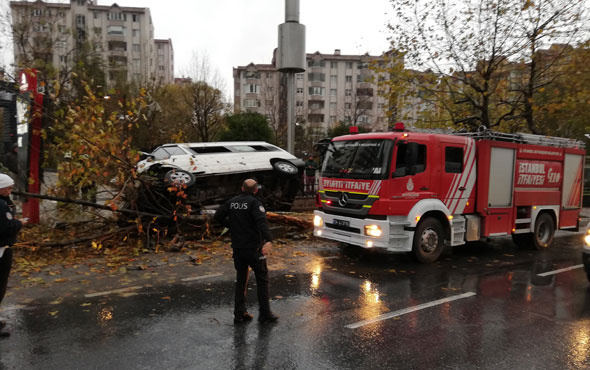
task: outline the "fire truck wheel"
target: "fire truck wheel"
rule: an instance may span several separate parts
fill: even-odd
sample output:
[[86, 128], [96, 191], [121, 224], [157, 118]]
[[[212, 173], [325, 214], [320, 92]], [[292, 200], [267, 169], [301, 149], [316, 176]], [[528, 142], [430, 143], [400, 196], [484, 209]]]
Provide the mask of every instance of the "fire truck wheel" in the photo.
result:
[[532, 245], [535, 249], [539, 249], [546, 248], [550, 246], [554, 238], [555, 231], [555, 227], [553, 219], [550, 214], [546, 213], [541, 213], [537, 218], [535, 224]]
[[426, 218], [419, 223], [414, 234], [413, 247], [412, 251], [415, 259], [423, 263], [431, 263], [437, 260], [444, 248], [444, 238], [445, 236], [443, 228], [440, 222], [434, 218]]

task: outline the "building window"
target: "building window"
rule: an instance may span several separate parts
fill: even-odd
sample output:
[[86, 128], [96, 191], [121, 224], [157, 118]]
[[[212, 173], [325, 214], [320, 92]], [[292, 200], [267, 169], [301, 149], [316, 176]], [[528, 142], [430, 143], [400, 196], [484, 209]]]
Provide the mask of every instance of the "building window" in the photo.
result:
[[139, 71], [140, 69], [140, 63], [141, 63], [140, 59], [133, 59], [133, 64], [135, 71]]
[[333, 61], [331, 63], [331, 68], [333, 69], [337, 68], [337, 62]]
[[38, 17], [42, 15], [42, 10], [40, 9], [32, 9], [31, 12], [31, 16]]
[[336, 96], [337, 94], [337, 89], [330, 89], [330, 96]]
[[126, 14], [121, 12], [110, 12], [108, 13], [107, 14], [107, 20], [124, 21], [126, 21]]
[[359, 115], [357, 122], [366, 124], [369, 123], [370, 123], [370, 121], [369, 117], [365, 115], [361, 115], [360, 117]]
[[255, 84], [245, 84], [244, 87], [244, 92], [247, 93], [254, 93], [258, 94], [260, 91], [260, 86]]
[[299, 100], [297, 101], [296, 102], [296, 107], [303, 107], [303, 101]]
[[331, 123], [335, 123], [337, 121], [337, 117], [335, 116], [330, 116], [330, 121]]
[[85, 16], [83, 15], [76, 15], [76, 23], [77, 27], [85, 27]]
[[66, 31], [66, 29], [65, 25], [60, 24], [57, 26], [58, 32], [63, 33], [67, 32]]
[[97, 35], [101, 35], [102, 33], [102, 28], [100, 27], [94, 27], [94, 33]]
[[44, 16], [49, 17], [51, 17], [52, 14], [51, 9], [45, 9], [43, 13], [44, 13]]
[[345, 89], [345, 96], [351, 96], [352, 94], [352, 90], [350, 89]]
[[302, 80], [304, 79], [304, 75], [303, 73], [300, 73], [296, 74], [296, 79], [298, 80]]
[[94, 13], [93, 11], [94, 19], [100, 19], [100, 13], [96, 11]]
[[137, 14], [132, 14], [132, 21], [134, 22], [138, 22], [139, 20], [139, 15]]
[[348, 75], [350, 76], [345, 76], [345, 82], [352, 82], [352, 76]]
[[345, 109], [351, 109], [352, 105], [351, 103], [345, 103], [344, 105]]
[[57, 49], [58, 48], [65, 49], [67, 45], [66, 41], [59, 39], [61, 40], [57, 40], [55, 45]]
[[373, 89], [371, 88], [358, 88], [357, 91], [357, 95], [360, 96], [373, 96]]
[[308, 67], [325, 67], [325, 61], [321, 60], [308, 60]]
[[257, 72], [247, 71], [244, 73], [244, 77], [247, 79], [260, 79], [260, 72]]
[[60, 55], [60, 61], [63, 65], [64, 64], [67, 62], [67, 57], [64, 55]]
[[335, 102], [330, 102], [330, 108], [332, 109], [336, 109], [337, 107], [337, 103]]
[[111, 35], [123, 35], [125, 34], [124, 29], [124, 27], [120, 26], [109, 26], [108, 29], [108, 34]]
[[135, 52], [141, 52], [141, 45], [139, 44], [133, 44], [132, 47], [132, 51]]
[[244, 106], [247, 107], [253, 108], [258, 107], [260, 107], [260, 101], [256, 99], [246, 99], [244, 102]]
[[331, 74], [330, 79], [331, 84], [336, 84], [337, 82], [337, 75], [332, 75]]
[[302, 88], [297, 88], [296, 93], [298, 94], [302, 94], [304, 93], [304, 89]]
[[348, 69], [352, 69], [353, 67], [353, 62], [346, 62], [346, 68]]
[[134, 37], [138, 37], [139, 35], [139, 30], [135, 29], [133, 30], [132, 31], [132, 36]]
[[311, 72], [313, 73], [308, 73], [308, 80], [314, 82], [324, 82], [325, 80], [325, 74], [323, 73]]
[[80, 6], [82, 6], [86, 5], [86, 0], [77, 0], [77, 4]]
[[319, 95], [323, 96], [324, 94], [324, 88], [322, 87], [309, 87], [309, 95]]

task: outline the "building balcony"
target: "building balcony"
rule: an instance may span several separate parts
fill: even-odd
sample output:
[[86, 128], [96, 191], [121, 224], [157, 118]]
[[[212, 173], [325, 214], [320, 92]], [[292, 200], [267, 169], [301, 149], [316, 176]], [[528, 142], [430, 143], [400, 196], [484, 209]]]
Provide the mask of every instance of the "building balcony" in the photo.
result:
[[308, 109], [307, 115], [323, 115], [325, 114], [324, 109]]

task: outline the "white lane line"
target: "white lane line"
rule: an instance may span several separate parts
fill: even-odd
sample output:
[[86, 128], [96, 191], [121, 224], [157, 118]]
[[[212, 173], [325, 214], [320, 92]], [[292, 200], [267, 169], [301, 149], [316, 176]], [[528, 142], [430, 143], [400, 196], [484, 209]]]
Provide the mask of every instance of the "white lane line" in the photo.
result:
[[579, 265], [577, 265], [569, 267], [556, 270], [538, 274], [536, 275], [543, 277], [556, 274], [563, 272], [581, 268], [585, 265], [581, 264]]
[[198, 276], [185, 278], [181, 279], [181, 281], [191, 281], [204, 279], [214, 277], [221, 276], [224, 274], [219, 273], [218, 274], [214, 274]]
[[89, 298], [94, 297], [101, 296], [118, 293], [124, 293], [130, 291], [131, 291], [143, 288], [140, 286], [131, 286], [133, 287], [129, 287], [118, 289], [108, 291], [93, 293], [89, 294], [85, 294], [85, 297]]
[[463, 294], [462, 294], [445, 298], [419, 305], [392, 312], [386, 314], [380, 315], [374, 318], [365, 320], [350, 324], [345, 326], [346, 328], [353, 329], [361, 327], [370, 324], [389, 319], [403, 315], [409, 313], [438, 305], [460, 299], [470, 297], [477, 294], [474, 292], [468, 292]]

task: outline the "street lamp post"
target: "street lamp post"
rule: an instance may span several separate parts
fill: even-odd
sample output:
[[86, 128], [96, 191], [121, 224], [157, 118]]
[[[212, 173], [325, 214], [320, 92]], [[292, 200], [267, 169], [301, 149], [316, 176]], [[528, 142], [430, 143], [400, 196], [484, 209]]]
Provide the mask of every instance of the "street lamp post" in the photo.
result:
[[279, 25], [278, 49], [277, 64], [279, 72], [287, 73], [287, 115], [288, 141], [287, 150], [294, 155], [295, 121], [295, 73], [300, 73], [305, 71], [305, 26], [299, 23], [299, 0], [285, 0], [285, 23]]

